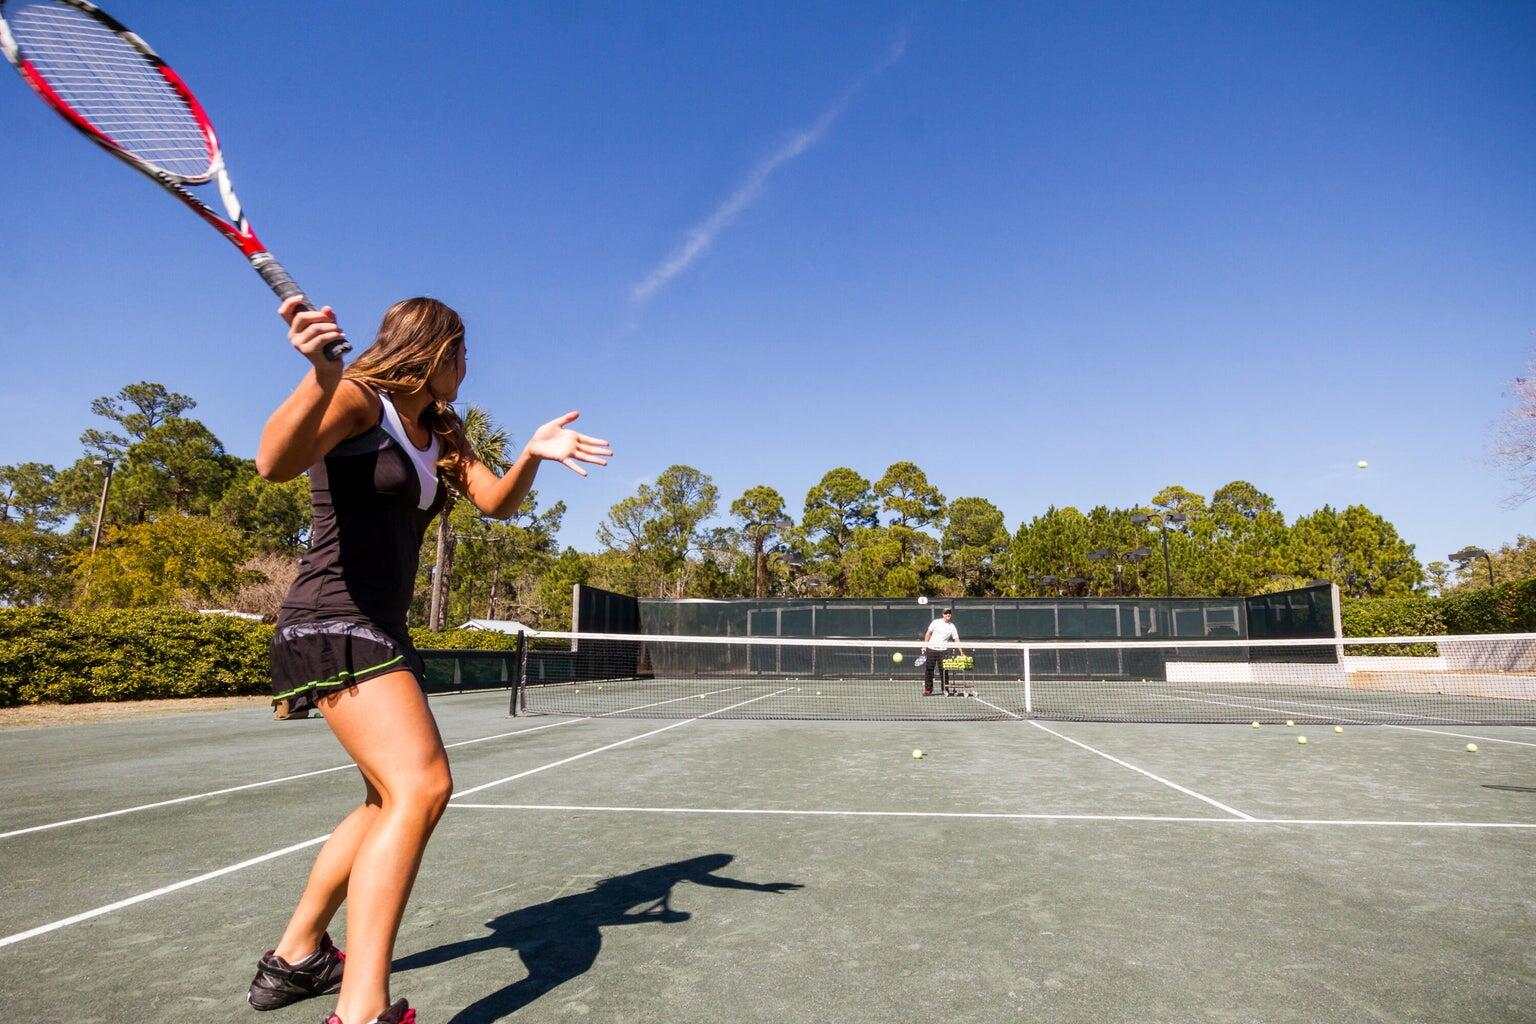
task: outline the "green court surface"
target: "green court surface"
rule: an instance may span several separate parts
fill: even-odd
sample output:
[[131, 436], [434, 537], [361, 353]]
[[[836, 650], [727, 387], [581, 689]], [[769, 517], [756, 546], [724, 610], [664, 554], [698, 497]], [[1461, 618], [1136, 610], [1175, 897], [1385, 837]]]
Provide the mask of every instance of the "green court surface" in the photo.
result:
[[[410, 998], [422, 1024], [512, 1022], [1155, 1022], [1527, 1021], [1536, 1017], [1536, 727], [1470, 727], [1157, 725], [1019, 721], [961, 722], [722, 721], [506, 717], [505, 691], [434, 697], [458, 791], [430, 847], [399, 939], [395, 995]], [[330, 998], [258, 1016], [243, 1003], [256, 956], [276, 941], [322, 837], [361, 795], [361, 785], [321, 719], [277, 722], [258, 709], [0, 731], [6, 799], [0, 813], [0, 1018], [52, 1022], [322, 1020]]]

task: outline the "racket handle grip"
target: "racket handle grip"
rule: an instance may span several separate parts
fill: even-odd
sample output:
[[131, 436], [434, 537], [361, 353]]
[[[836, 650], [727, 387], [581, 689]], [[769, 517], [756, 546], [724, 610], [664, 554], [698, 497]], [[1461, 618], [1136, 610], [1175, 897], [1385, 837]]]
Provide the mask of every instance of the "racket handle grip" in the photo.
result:
[[[262, 252], [250, 257], [251, 264], [278, 297], [284, 300], [296, 295], [302, 295], [303, 291], [279, 262], [269, 254]], [[326, 357], [334, 361], [340, 360], [343, 354], [351, 350], [350, 343], [344, 340], [338, 340], [326, 345], [324, 352]], [[306, 300], [300, 308], [307, 311], [312, 311], [316, 308]]]

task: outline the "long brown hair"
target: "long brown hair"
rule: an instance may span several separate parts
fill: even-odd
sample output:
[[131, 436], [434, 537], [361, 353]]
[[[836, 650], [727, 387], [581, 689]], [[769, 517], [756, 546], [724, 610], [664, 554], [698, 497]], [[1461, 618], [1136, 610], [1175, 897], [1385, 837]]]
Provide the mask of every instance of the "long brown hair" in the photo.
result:
[[[388, 394], [413, 394], [425, 390], [431, 377], [456, 355], [457, 347], [463, 345], [465, 330], [462, 319], [452, 308], [434, 298], [418, 297], [397, 302], [384, 313], [375, 341], [344, 370], [344, 377]], [[462, 421], [450, 404], [434, 398], [421, 417], [422, 424], [438, 437], [442, 453], [437, 463], [457, 485], [461, 480], [463, 468], [472, 457]]]

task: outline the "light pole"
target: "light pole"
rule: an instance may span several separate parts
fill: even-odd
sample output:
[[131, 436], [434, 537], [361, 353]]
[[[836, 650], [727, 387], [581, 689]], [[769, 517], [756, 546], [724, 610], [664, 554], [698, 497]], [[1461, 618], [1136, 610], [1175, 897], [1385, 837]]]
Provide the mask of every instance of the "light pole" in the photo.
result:
[[96, 464], [105, 466], [106, 470], [93, 532], [93, 536], [91, 552], [93, 557], [98, 548], [110, 486], [115, 465], [115, 461], [108, 459], [96, 459]]
[[1491, 557], [1487, 551], [1475, 546], [1468, 546], [1447, 556], [1457, 562], [1459, 567], [1463, 569], [1480, 557], [1486, 561], [1490, 587], [1495, 586], [1495, 576]]
[[1099, 561], [1113, 557], [1115, 561], [1115, 584], [1117, 596], [1124, 596], [1123, 573], [1124, 563], [1128, 562], [1135, 564], [1144, 560], [1152, 554], [1151, 549], [1142, 546], [1126, 552], [1118, 552], [1111, 548], [1101, 548], [1089, 553], [1087, 557], [1091, 561]]
[[1187, 521], [1187, 516], [1179, 513], [1163, 512], [1132, 515], [1131, 520], [1132, 524], [1143, 525], [1154, 520], [1157, 524], [1160, 532], [1165, 565], [1165, 580], [1166, 596], [1172, 597], [1171, 562], [1167, 534], [1167, 528], [1169, 524], [1180, 527]]

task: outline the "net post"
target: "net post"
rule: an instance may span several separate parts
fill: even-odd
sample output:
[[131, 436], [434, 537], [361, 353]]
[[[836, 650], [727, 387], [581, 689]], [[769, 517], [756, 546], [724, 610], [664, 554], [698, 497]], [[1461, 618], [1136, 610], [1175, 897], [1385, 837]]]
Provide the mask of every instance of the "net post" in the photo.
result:
[[523, 702], [523, 687], [525, 676], [527, 643], [525, 631], [518, 630], [514, 659], [513, 678], [511, 682], [509, 716], [516, 717], [526, 708]]
[[1026, 714], [1033, 714], [1032, 701], [1031, 655], [1031, 649], [1026, 645], [1023, 650], [1023, 672], [1024, 694], [1024, 705]]
[[[1332, 632], [1335, 639], [1344, 637], [1340, 588], [1336, 582], [1329, 582], [1332, 623]], [[1341, 643], [1336, 646], [1335, 652], [1338, 665], [1346, 665], [1346, 647]]]

